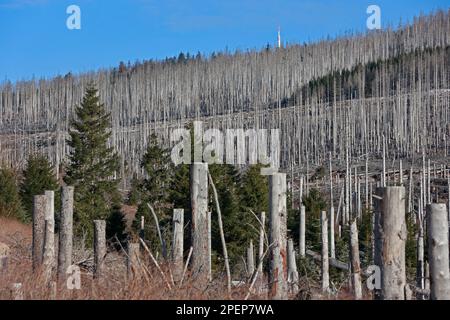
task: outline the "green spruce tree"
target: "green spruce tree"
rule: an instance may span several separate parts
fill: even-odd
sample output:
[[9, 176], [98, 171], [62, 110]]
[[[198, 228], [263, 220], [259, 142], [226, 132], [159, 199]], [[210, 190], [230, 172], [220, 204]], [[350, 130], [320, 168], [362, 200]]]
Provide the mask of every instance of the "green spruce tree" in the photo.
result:
[[71, 148], [67, 173], [64, 180], [67, 184], [75, 187], [74, 221], [76, 235], [86, 233], [90, 241], [93, 235], [93, 219], [107, 219], [115, 205], [120, 202], [120, 196], [118, 192], [118, 186], [119, 180], [114, 177], [120, 166], [118, 154], [107, 143], [111, 135], [110, 128], [110, 114], [105, 111], [104, 105], [100, 103], [97, 90], [91, 83], [87, 89], [81, 105], [75, 109], [76, 117], [71, 123], [70, 138], [67, 143]]
[[141, 217], [144, 216], [145, 226], [143, 236], [149, 243], [153, 250], [158, 250], [161, 248], [157, 232], [155, 221], [148, 205], [149, 204], [153, 207], [158, 218], [160, 226], [163, 230], [170, 230], [171, 212], [169, 203], [170, 195], [170, 189], [173, 172], [172, 162], [170, 158], [170, 150], [161, 146], [155, 134], [152, 134], [149, 138], [149, 142], [145, 153], [141, 162], [141, 166], [144, 170], [145, 174], [145, 178], [140, 182], [134, 181], [138, 187], [140, 202], [132, 226], [136, 234], [140, 231], [140, 225]]
[[23, 179], [21, 184], [20, 193], [25, 213], [25, 219], [30, 222], [32, 218], [33, 198], [36, 195], [42, 194], [47, 190], [51, 190], [55, 191], [55, 213], [59, 207], [59, 200], [58, 183], [52, 167], [50, 163], [46, 157], [42, 155], [30, 155], [28, 158], [27, 165], [23, 173]]
[[11, 217], [16, 218], [21, 220], [25, 220], [25, 216], [20, 197], [19, 190], [16, 173], [11, 169], [4, 168], [0, 168], [0, 216]]

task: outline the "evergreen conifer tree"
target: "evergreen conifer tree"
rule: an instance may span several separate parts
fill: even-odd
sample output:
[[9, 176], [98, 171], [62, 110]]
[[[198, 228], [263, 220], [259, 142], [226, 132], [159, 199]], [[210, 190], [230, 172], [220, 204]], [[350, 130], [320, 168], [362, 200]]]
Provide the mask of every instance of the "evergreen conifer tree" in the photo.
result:
[[74, 221], [76, 234], [80, 235], [85, 232], [90, 240], [93, 234], [93, 219], [107, 219], [114, 205], [119, 204], [120, 196], [118, 192], [118, 181], [115, 177], [120, 165], [118, 156], [112, 147], [108, 146], [108, 140], [111, 136], [110, 125], [110, 114], [106, 112], [104, 106], [100, 101], [95, 87], [91, 83], [87, 89], [81, 105], [75, 109], [76, 117], [71, 123], [70, 138], [67, 143], [71, 148], [65, 182], [75, 187]]
[[20, 193], [25, 213], [25, 217], [27, 221], [30, 221], [32, 217], [33, 199], [35, 195], [43, 194], [47, 190], [55, 190], [55, 209], [59, 207], [59, 199], [58, 184], [52, 166], [46, 157], [42, 155], [30, 155], [28, 159], [26, 168], [23, 172], [23, 179], [21, 184]]
[[24, 212], [20, 198], [19, 189], [15, 172], [13, 170], [5, 168], [0, 168], [0, 216], [13, 217], [23, 220], [25, 220]]

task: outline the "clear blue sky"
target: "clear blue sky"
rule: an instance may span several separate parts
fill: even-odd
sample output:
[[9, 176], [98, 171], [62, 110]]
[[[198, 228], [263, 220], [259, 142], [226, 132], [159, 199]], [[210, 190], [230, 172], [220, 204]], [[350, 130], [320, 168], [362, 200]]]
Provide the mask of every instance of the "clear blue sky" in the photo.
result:
[[[381, 8], [382, 26], [399, 24], [400, 19], [404, 22], [421, 13], [426, 13], [439, 8], [446, 9], [450, 7], [450, 0], [378, 0], [374, 1], [358, 0], [289, 0], [282, 1], [256, 0], [159, 0], [0, 0], [0, 81], [48, 77], [69, 72], [77, 73], [117, 65], [121, 61], [130, 61], [162, 58], [177, 55], [180, 51], [194, 53], [199, 51], [207, 54], [213, 51], [255, 48], [261, 48], [268, 43], [275, 44], [277, 27], [281, 26], [283, 41], [302, 42], [342, 34], [350, 30], [364, 31], [367, 17], [366, 9], [369, 4], [378, 4]], [[76, 3], [81, 9], [81, 30], [68, 30], [66, 26], [66, 7]]]

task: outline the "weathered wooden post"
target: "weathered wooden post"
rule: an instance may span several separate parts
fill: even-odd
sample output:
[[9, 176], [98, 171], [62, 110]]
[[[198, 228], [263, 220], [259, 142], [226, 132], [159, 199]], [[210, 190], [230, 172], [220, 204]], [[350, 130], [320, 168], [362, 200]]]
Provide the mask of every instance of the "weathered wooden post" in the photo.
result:
[[294, 248], [293, 241], [294, 240], [290, 239], [288, 241], [288, 252], [287, 250], [288, 256], [288, 282], [290, 291], [295, 294], [297, 293], [299, 289], [298, 284], [299, 277], [296, 262], [295, 252]]
[[300, 209], [300, 213], [299, 236], [299, 253], [300, 257], [305, 257], [306, 248], [305, 245], [305, 221], [306, 217], [305, 212], [305, 206], [301, 205]]
[[54, 267], [56, 263], [55, 246], [54, 223], [54, 191], [45, 191], [46, 204], [45, 207], [45, 230], [44, 243], [43, 266], [43, 270], [45, 279], [48, 283], [51, 279]]
[[329, 259], [328, 236], [328, 222], [327, 215], [326, 211], [321, 211], [321, 232], [322, 230], [321, 236], [322, 246], [321, 255], [322, 287], [322, 293], [329, 293]]
[[447, 209], [445, 204], [428, 204], [426, 208], [427, 210], [428, 257], [430, 269], [430, 285], [431, 289], [430, 296], [431, 300], [450, 300], [450, 281], [449, 258], [448, 218], [447, 215]]
[[33, 270], [37, 270], [41, 266], [43, 259], [44, 246], [45, 232], [45, 223], [46, 201], [46, 195], [37, 195], [33, 197], [32, 223], [32, 256]]
[[191, 165], [190, 182], [190, 190], [192, 217], [192, 244], [193, 248], [192, 259], [192, 266], [193, 276], [204, 285], [208, 282], [210, 273], [209, 266], [209, 258], [208, 227], [208, 164], [197, 162]]
[[251, 239], [249, 245], [247, 248], [247, 272], [248, 278], [250, 281], [253, 274], [255, 269], [254, 254], [253, 242]]
[[173, 209], [173, 232], [172, 253], [173, 273], [175, 281], [180, 281], [183, 273], [183, 255], [184, 245], [183, 241], [184, 235], [184, 209]]
[[351, 225], [350, 230], [350, 252], [351, 270], [352, 278], [351, 276], [353, 290], [354, 292], [354, 297], [358, 300], [362, 298], [361, 272], [360, 264], [359, 249], [358, 233], [356, 220], [354, 220]]
[[106, 255], [106, 220], [94, 220], [94, 278], [100, 279], [103, 275], [104, 271], [104, 259]]
[[286, 198], [286, 173], [275, 173], [269, 177], [269, 198], [270, 220], [269, 245], [271, 245], [270, 254], [270, 262], [269, 281], [270, 295], [272, 299], [287, 299], [287, 282], [286, 284], [287, 262], [286, 247], [282, 245], [286, 243], [283, 239], [283, 235], [286, 228], [281, 225], [286, 221], [285, 217], [287, 213]]
[[127, 273], [128, 279], [139, 278], [140, 276], [140, 272], [139, 268], [140, 264], [140, 244], [138, 243], [128, 243], [127, 250]]
[[6, 271], [8, 268], [8, 263], [10, 252], [10, 247], [5, 244], [1, 242], [0, 243], [0, 274], [2, 271]]
[[74, 190], [74, 186], [63, 186], [61, 194], [61, 215], [59, 235], [58, 269], [58, 277], [64, 279], [68, 268], [72, 265], [73, 235], [73, 212]]
[[375, 264], [380, 267], [381, 275], [381, 289], [377, 293], [377, 298], [385, 300], [405, 300], [406, 275], [405, 264], [405, 247], [407, 235], [405, 216], [405, 188], [402, 186], [392, 186], [390, 187], [380, 187], [376, 189], [377, 197], [375, 215]]

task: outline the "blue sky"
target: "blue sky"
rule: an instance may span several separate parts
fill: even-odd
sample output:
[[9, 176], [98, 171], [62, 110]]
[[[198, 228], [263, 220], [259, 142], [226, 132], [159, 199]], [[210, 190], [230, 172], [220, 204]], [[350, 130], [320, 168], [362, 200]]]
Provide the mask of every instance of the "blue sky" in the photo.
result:
[[[277, 27], [281, 27], [282, 39], [291, 43], [313, 41], [320, 38], [339, 35], [351, 30], [364, 31], [367, 18], [366, 9], [369, 4], [380, 5], [382, 26], [391, 25], [397, 26], [400, 20], [404, 22], [421, 13], [428, 13], [438, 8], [449, 9], [450, 0], [378, 0], [374, 1], [358, 0], [286, 0], [282, 1], [256, 0], [197, 0], [191, 1], [167, 0], [163, 1], [143, 0], [0, 0], [0, 82], [8, 79], [14, 81], [25, 79], [47, 77], [69, 72], [78, 73], [117, 65], [121, 61], [130, 61], [162, 58], [177, 55], [180, 51], [194, 53], [200, 52], [208, 54], [213, 51], [260, 48], [268, 43], [275, 44]], [[81, 8], [81, 30], [69, 30], [66, 26], [66, 8], [73, 3]]]

